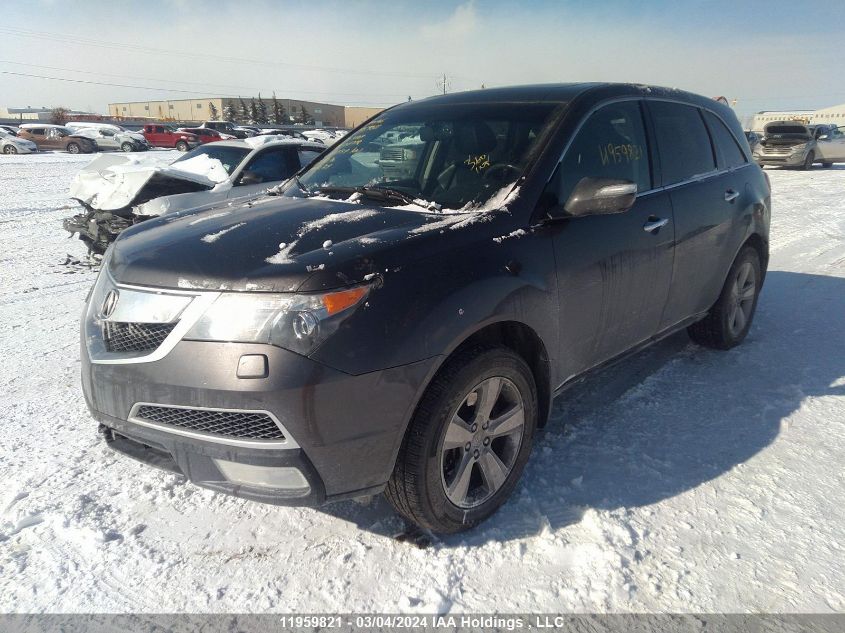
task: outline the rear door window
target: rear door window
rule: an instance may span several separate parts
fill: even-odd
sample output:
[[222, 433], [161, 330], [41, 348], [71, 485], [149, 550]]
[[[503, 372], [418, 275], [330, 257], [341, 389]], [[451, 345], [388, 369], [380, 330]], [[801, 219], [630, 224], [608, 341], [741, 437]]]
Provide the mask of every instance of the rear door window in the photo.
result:
[[626, 101], [605, 106], [590, 115], [577, 133], [559, 166], [552, 183], [558, 199], [562, 204], [567, 201], [576, 184], [586, 177], [617, 179], [635, 182], [640, 193], [652, 188], [648, 148], [641, 108], [638, 101]]
[[709, 111], [705, 111], [705, 117], [716, 151], [719, 167], [723, 169], [728, 169], [741, 166], [747, 162], [745, 156], [740, 148], [733, 135], [719, 117]]
[[649, 109], [652, 115], [660, 158], [664, 186], [680, 182], [714, 171], [716, 166], [713, 150], [708, 132], [698, 109], [692, 106], [668, 102], [654, 101], [649, 103]]
[[302, 149], [298, 151], [298, 154], [301, 167], [304, 167], [308, 165], [322, 153], [322, 152], [316, 150]]

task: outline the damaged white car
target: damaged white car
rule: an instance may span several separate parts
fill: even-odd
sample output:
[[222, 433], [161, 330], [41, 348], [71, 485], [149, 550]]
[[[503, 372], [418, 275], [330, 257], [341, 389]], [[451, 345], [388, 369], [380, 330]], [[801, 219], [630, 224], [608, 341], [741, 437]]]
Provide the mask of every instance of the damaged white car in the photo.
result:
[[325, 150], [325, 146], [309, 142], [264, 136], [242, 140], [222, 141], [201, 146], [175, 160], [149, 155], [142, 157], [115, 155], [101, 155], [79, 172], [71, 185], [70, 196], [84, 206], [84, 212], [64, 220], [64, 228], [84, 241], [92, 252], [103, 253], [120, 232], [136, 223], [166, 213], [261, 195], [268, 189], [285, 181], [311, 162]]

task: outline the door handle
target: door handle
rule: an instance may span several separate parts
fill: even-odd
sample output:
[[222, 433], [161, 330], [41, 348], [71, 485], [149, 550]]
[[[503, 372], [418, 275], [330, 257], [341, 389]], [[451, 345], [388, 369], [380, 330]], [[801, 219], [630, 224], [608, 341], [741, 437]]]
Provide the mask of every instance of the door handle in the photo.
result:
[[652, 233], [655, 232], [667, 224], [670, 221], [666, 218], [658, 219], [653, 216], [643, 225], [643, 231]]
[[739, 197], [739, 192], [734, 190], [730, 189], [725, 192], [724, 200], [731, 203]]

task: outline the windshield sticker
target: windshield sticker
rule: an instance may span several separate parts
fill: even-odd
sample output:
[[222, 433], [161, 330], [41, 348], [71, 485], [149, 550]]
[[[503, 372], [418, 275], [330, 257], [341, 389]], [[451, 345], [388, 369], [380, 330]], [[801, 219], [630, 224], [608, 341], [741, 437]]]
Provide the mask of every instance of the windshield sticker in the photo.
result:
[[480, 154], [482, 155], [474, 156], [470, 155], [464, 162], [471, 170], [479, 173], [484, 170], [490, 167], [491, 163], [487, 154]]

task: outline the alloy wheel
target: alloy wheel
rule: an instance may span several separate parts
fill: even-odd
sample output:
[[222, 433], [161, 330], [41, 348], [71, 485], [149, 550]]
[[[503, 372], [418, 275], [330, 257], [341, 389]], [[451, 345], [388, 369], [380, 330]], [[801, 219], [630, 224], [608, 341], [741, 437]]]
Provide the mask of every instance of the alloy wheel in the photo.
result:
[[756, 276], [754, 268], [751, 262], [746, 261], [738, 269], [731, 292], [731, 308], [728, 318], [728, 324], [731, 334], [736, 337], [740, 335], [751, 317], [756, 293]]
[[466, 509], [476, 507], [486, 502], [504, 485], [514, 467], [524, 433], [525, 421], [525, 411], [522, 396], [513, 382], [505, 377], [492, 377], [481, 382], [468, 393], [454, 412], [444, 434], [441, 445], [441, 481], [447, 497], [455, 506]]

